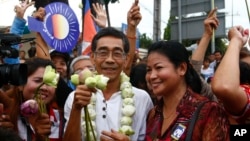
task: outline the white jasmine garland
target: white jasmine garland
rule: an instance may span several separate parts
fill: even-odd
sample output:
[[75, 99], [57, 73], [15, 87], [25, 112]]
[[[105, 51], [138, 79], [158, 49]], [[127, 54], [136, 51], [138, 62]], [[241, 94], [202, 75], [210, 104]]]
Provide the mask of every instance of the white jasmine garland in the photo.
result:
[[[134, 130], [132, 128], [132, 124], [133, 122], [132, 117], [134, 114], [135, 113], [134, 100], [133, 98], [134, 94], [132, 90], [132, 86], [130, 82], [128, 81], [130, 80], [128, 76], [123, 72], [122, 72], [120, 76], [120, 88], [122, 99], [122, 116], [120, 120], [121, 127], [119, 128], [119, 132], [129, 136], [134, 134]], [[91, 99], [90, 104], [86, 107], [88, 107], [89, 114], [91, 118], [91, 122], [94, 127], [95, 133], [96, 136], [96, 122], [95, 124], [96, 117], [96, 113], [95, 109], [96, 105], [96, 94], [93, 93]], [[101, 84], [97, 85], [101, 87], [102, 89], [105, 85], [106, 88], [105, 82], [107, 85], [107, 79], [101, 75], [98, 75], [97, 79], [100, 79], [96, 82], [98, 83], [99, 81]], [[83, 129], [86, 129], [86, 123], [85, 125], [84, 114], [82, 117], [83, 121], [82, 125]], [[89, 78], [85, 79], [87, 80]], [[92, 137], [91, 137], [92, 139], [94, 138]], [[85, 83], [86, 84], [86, 80]]]

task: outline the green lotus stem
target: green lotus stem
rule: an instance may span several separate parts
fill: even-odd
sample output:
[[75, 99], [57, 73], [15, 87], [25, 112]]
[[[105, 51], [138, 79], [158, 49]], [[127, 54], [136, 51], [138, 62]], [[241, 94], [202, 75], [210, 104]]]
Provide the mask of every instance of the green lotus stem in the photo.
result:
[[37, 99], [37, 97], [39, 93], [38, 93], [40, 89], [45, 83], [41, 83], [36, 89], [34, 98]]
[[[38, 103], [39, 107], [38, 105], [39, 109], [39, 112], [42, 113], [47, 113], [47, 110], [46, 105], [41, 99], [41, 97], [38, 97], [40, 88], [46, 83], [41, 83], [37, 88], [35, 92], [35, 96], [34, 97]], [[49, 139], [47, 135], [45, 138], [45, 141], [49, 141]]]
[[[91, 131], [93, 135], [94, 139], [94, 141], [96, 141], [96, 138], [93, 126], [91, 120], [87, 107], [86, 106], [87, 111], [87, 115], [86, 115], [89, 120], [88, 120], [90, 125]], [[86, 122], [86, 121], [85, 120], [85, 122]]]
[[86, 140], [89, 141], [90, 141], [89, 127], [89, 119], [87, 115], [88, 115], [88, 110], [86, 105], [84, 108], [85, 117], [86, 131]]

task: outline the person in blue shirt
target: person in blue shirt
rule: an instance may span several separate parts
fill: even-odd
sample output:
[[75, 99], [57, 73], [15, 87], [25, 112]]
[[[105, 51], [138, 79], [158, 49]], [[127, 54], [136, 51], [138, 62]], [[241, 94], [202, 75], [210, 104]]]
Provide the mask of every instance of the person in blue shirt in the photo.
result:
[[[22, 36], [25, 28], [26, 22], [26, 20], [24, 18], [24, 14], [27, 8], [33, 5], [34, 3], [34, 1], [30, 2], [28, 0], [24, 0], [26, 1], [22, 3], [21, 6], [17, 5], [15, 6], [14, 10], [16, 13], [14, 20], [10, 29], [10, 33], [16, 34], [20, 36]], [[6, 57], [3, 59], [4, 63], [9, 64], [16, 64], [20, 63], [20, 61], [19, 57], [15, 58], [8, 58]], [[14, 45], [10, 47], [17, 49], [15, 50], [19, 50], [19, 45]]]

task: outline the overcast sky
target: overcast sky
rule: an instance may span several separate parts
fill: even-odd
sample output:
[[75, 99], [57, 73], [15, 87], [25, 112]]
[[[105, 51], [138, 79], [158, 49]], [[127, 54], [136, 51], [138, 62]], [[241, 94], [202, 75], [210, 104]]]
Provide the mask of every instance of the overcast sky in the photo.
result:
[[[225, 10], [223, 10], [227, 12], [226, 25], [226, 27], [230, 27], [233, 25], [241, 25], [248, 29], [249, 25], [249, 21], [247, 12], [246, 7], [245, 0], [225, 0], [226, 2], [225, 6], [226, 6]], [[155, 0], [139, 0], [139, 4], [141, 8], [141, 12], [143, 17], [141, 22], [138, 27], [140, 32], [142, 33], [146, 33], [149, 37], [152, 37], [153, 33], [153, 1]], [[120, 27], [122, 23], [126, 23], [126, 15], [128, 10], [131, 6], [134, 0], [118, 0], [121, 2], [114, 3], [109, 5], [109, 9], [111, 22], [111, 26]], [[0, 0], [0, 26], [4, 26], [11, 25], [15, 14], [13, 8], [14, 10], [14, 5], [18, 4], [18, 0]], [[170, 9], [170, 0], [162, 0], [161, 3], [162, 7], [161, 8], [161, 21], [162, 19], [161, 26], [161, 31], [163, 35], [163, 33], [168, 21]], [[74, 9], [80, 20], [81, 12], [81, 11], [78, 7], [78, 6], [81, 1], [82, 0], [69, 0], [70, 4], [70, 6]], [[28, 15], [31, 15], [31, 12], [35, 9], [31, 6], [27, 11], [25, 15], [25, 19]], [[250, 4], [250, 0], [248, 0], [249, 5]], [[233, 3], [233, 8], [232, 6]], [[232, 19], [233, 16], [233, 21]]]

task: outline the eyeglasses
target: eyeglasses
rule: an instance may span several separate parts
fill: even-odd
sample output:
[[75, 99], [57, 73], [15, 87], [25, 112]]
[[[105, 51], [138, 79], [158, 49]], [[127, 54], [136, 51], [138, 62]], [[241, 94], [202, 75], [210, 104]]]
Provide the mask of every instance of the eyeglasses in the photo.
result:
[[123, 51], [119, 50], [110, 51], [108, 50], [99, 50], [95, 52], [96, 57], [102, 59], [107, 59], [109, 56], [111, 51], [112, 57], [112, 58], [116, 60], [120, 60], [124, 59], [125, 55], [125, 53]]

